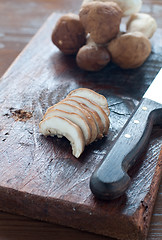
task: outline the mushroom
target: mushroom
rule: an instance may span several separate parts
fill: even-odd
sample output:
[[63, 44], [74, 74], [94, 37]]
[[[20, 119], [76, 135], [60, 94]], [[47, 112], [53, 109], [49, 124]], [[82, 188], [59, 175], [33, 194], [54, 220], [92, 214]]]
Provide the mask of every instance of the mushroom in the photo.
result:
[[128, 33], [121, 35], [118, 37], [112, 40], [108, 45], [108, 51], [110, 52], [112, 61], [113, 62], [119, 66], [124, 69], [136, 68], [142, 65], [146, 59], [147, 59], [151, 52], [151, 45], [149, 40], [140, 32], [131, 32], [133, 33]]
[[110, 113], [108, 106], [107, 100], [103, 95], [99, 94], [92, 90], [87, 88], [79, 88], [77, 89], [76, 89], [70, 92], [67, 96], [67, 97], [74, 96], [78, 96], [85, 97], [90, 100], [95, 101], [93, 102], [97, 103], [106, 113], [108, 117]]
[[54, 105], [47, 109], [46, 114], [45, 114], [43, 119], [46, 118], [47, 114], [52, 110], [57, 109], [70, 112], [74, 112], [78, 114], [85, 119], [90, 128], [91, 132], [91, 136], [90, 143], [97, 139], [97, 127], [94, 120], [89, 112], [85, 109], [81, 108], [80, 104], [72, 100], [71, 101], [69, 100], [62, 100], [62, 101]]
[[82, 46], [79, 50], [77, 54], [76, 59], [77, 64], [81, 69], [89, 71], [98, 71], [105, 67], [110, 61], [110, 55], [106, 47], [103, 45], [96, 44], [93, 40], [89, 37], [87, 41], [86, 45]]
[[122, 15], [122, 11], [118, 5], [116, 3], [112, 2], [102, 2], [98, 1], [96, 2], [91, 2], [86, 4], [81, 7], [79, 14], [81, 22], [87, 34], [90, 33], [91, 37], [95, 43], [100, 44], [104, 44], [106, 43], [115, 37], [118, 33]]
[[96, 139], [93, 139], [93, 141], [97, 139], [102, 138], [103, 134], [103, 125], [101, 119], [96, 111], [92, 109], [81, 103], [80, 102], [73, 99], [66, 98], [62, 101], [68, 102], [66, 101], [70, 101], [68, 100], [72, 101], [72, 105], [73, 104], [76, 106], [78, 106], [85, 110], [90, 114], [94, 121], [96, 125], [97, 129], [97, 134]]
[[[40, 122], [39, 127], [41, 133], [46, 136], [53, 136], [57, 135], [59, 137], [65, 136], [70, 142], [72, 146], [72, 151], [73, 155], [77, 158], [80, 156], [84, 149], [85, 145], [87, 145], [98, 139], [102, 138], [107, 132], [109, 128], [109, 118], [108, 120], [109, 111], [107, 102], [106, 98], [102, 95], [98, 94], [94, 91], [86, 88], [82, 88], [71, 91], [67, 97], [58, 103], [48, 108], [46, 112], [43, 117], [43, 120]], [[104, 106], [104, 110], [103, 110], [101, 106]], [[74, 94], [78, 92], [78, 95]], [[92, 100], [94, 97], [94, 101]]]
[[61, 17], [57, 22], [52, 34], [52, 42], [65, 54], [76, 54], [80, 47], [81, 47], [85, 44], [86, 40], [86, 36], [85, 31], [80, 21], [79, 16], [75, 14], [70, 13]]
[[82, 131], [84, 136], [85, 143], [87, 146], [90, 142], [91, 136], [91, 132], [90, 128], [88, 124], [84, 118], [78, 114], [73, 112], [70, 112], [62, 110], [56, 108], [56, 109], [49, 111], [45, 118], [45, 119], [49, 117], [57, 116], [66, 118], [74, 123], [79, 126]]
[[157, 28], [157, 26], [156, 22], [154, 18], [148, 14], [142, 13], [137, 13], [132, 15], [127, 23], [127, 32], [142, 32], [147, 38], [151, 38], [155, 32]]
[[95, 3], [95, 1], [106, 2], [113, 2], [117, 3], [123, 12], [123, 16], [128, 16], [135, 13], [139, 12], [141, 8], [142, 4], [142, 0], [84, 0], [82, 4], [82, 6], [86, 4], [94, 1]]
[[56, 136], [61, 137], [63, 136], [67, 138], [69, 140], [72, 147], [72, 151], [74, 156], [77, 158], [78, 158], [83, 151], [85, 146], [83, 133], [79, 127], [71, 121], [65, 118], [57, 116], [52, 116], [54, 117], [49, 117], [40, 122], [39, 126], [40, 130], [41, 133], [46, 136], [51, 136], [58, 135]]
[[68, 98], [76, 100], [81, 103], [92, 109], [97, 112], [102, 122], [103, 126], [103, 132], [102, 130], [101, 135], [102, 137], [104, 133], [106, 135], [108, 131], [109, 127], [109, 119], [108, 117], [102, 108], [97, 104], [95, 102], [84, 97], [76, 96], [71, 96], [69, 97]]

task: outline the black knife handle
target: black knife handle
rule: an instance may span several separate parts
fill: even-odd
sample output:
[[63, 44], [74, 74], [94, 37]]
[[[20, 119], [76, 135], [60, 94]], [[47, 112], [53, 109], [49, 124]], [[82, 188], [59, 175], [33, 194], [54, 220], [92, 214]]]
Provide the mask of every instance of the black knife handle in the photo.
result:
[[130, 178], [127, 173], [130, 168], [134, 164], [137, 157], [141, 154], [148, 142], [154, 124], [162, 124], [162, 106], [161, 104], [145, 98], [144, 97], [126, 124], [122, 132], [118, 138], [110, 151], [104, 160], [101, 164], [95, 171], [92, 175], [90, 181], [90, 188], [93, 194], [97, 197], [101, 199], [105, 199], [110, 200], [118, 197], [122, 195], [128, 187], [130, 182]]

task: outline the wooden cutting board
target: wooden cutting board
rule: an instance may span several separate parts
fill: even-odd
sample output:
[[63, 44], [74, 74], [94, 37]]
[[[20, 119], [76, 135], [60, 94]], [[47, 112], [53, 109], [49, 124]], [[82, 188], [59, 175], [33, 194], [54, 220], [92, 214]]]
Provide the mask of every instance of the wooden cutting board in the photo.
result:
[[[162, 49], [158, 30], [152, 40], [153, 48], [152, 54], [142, 67], [132, 70], [122, 70], [111, 63], [104, 69], [97, 73], [84, 72], [78, 68], [75, 61], [75, 56], [63, 56], [51, 42], [51, 32], [60, 14], [53, 14], [11, 66], [0, 81], [0, 184], [0, 210], [27, 216], [33, 218], [56, 223], [63, 225], [120, 239], [142, 239], [146, 237], [155, 200], [161, 175], [162, 158], [159, 154], [162, 142], [162, 129], [159, 125], [154, 128], [148, 147], [129, 173], [132, 179], [131, 184], [125, 195], [113, 201], [102, 201], [95, 198], [89, 188], [89, 179], [96, 167], [104, 158], [132, 112], [160, 68], [162, 57], [159, 53]], [[66, 139], [46, 138], [39, 133], [38, 124], [47, 108], [61, 100], [72, 90], [79, 87], [85, 87], [90, 88], [106, 96], [111, 112], [110, 118], [111, 124], [108, 136], [88, 146], [78, 160], [72, 156], [70, 144]]]

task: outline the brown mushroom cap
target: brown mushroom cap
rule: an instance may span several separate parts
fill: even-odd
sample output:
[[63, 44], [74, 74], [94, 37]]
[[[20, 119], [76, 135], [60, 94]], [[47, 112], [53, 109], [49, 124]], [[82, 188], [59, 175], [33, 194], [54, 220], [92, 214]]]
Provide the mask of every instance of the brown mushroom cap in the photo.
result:
[[79, 16], [75, 14], [70, 13], [61, 17], [57, 22], [52, 34], [52, 42], [65, 54], [76, 54], [80, 47], [81, 47], [85, 44], [86, 40], [86, 36], [85, 31], [80, 21]]
[[90, 33], [92, 38], [96, 44], [102, 44], [106, 43], [112, 39], [118, 34], [120, 22], [121, 22], [122, 12], [120, 8], [116, 3], [112, 2], [90, 2], [90, 3], [83, 5], [79, 13], [80, 19], [84, 27], [87, 34]]
[[121, 35], [115, 39], [112, 40], [108, 45], [108, 49], [111, 55], [112, 62], [113, 62], [118, 65], [122, 68], [125, 69], [136, 68], [142, 65], [149, 55], [150, 55], [151, 51], [151, 46], [150, 42], [142, 33], [138, 32], [134, 32], [132, 33], [128, 33]]
[[85, 45], [81, 48], [80, 49], [77, 54], [76, 58], [77, 64], [81, 69], [89, 71], [98, 71], [100, 70], [107, 65], [110, 61], [110, 55], [108, 51], [105, 47], [99, 46], [92, 44], [94, 45]]

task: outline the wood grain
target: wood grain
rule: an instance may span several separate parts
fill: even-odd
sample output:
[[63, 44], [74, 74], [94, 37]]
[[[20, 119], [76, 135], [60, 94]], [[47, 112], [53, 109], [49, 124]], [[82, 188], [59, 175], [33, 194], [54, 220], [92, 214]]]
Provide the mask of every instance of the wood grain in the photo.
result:
[[[114, 80], [109, 77], [108, 81], [109, 80], [111, 84], [113, 83], [113, 87], [114, 87], [113, 91], [114, 91], [111, 96], [109, 96], [113, 103], [109, 102], [112, 104], [112, 112], [115, 115], [111, 118], [119, 119], [116, 117], [121, 114], [121, 111], [123, 111], [123, 107], [118, 107], [121, 105], [119, 104], [118, 103], [116, 108], [116, 104], [119, 99], [120, 101], [120, 95], [121, 97], [124, 91], [125, 91], [122, 85], [122, 84], [119, 83], [119, 85], [121, 89], [116, 89], [116, 87], [118, 83], [116, 78], [115, 79], [116, 82], [114, 84], [113, 81]], [[115, 135], [122, 127], [128, 116], [141, 96], [144, 89], [141, 89], [140, 94], [138, 95], [137, 96], [134, 89], [133, 96], [133, 103], [128, 100], [131, 100], [126, 98], [128, 106], [133, 104], [133, 106], [126, 107], [125, 114], [125, 116], [122, 116], [122, 122], [118, 125], [119, 129], [114, 129], [113, 135], [115, 138]], [[91, 76], [81, 72], [81, 76], [79, 80], [79, 85], [83, 85], [90, 86], [90, 84], [93, 84], [93, 88], [97, 82], [98, 85], [99, 81], [95, 81], [95, 83], [88, 83], [89, 79], [90, 81], [93, 79], [94, 75]], [[76, 67], [74, 62], [72, 58], [72, 63], [68, 64], [67, 63], [66, 58], [65, 60], [62, 56], [58, 56], [57, 60], [61, 60], [61, 63], [62, 61], [64, 68], [62, 69], [66, 72], [67, 69], [72, 66]], [[149, 83], [152, 79], [149, 75], [150, 72], [152, 74], [156, 72], [158, 68], [158, 65], [155, 69], [151, 69], [151, 70], [145, 78], [148, 78], [146, 82], [144, 82], [144, 88], [148, 88], [147, 87]], [[74, 78], [76, 75], [75, 71], [70, 70], [68, 77], [69, 78], [66, 82], [67, 85], [69, 81], [69, 79], [72, 79], [74, 85]], [[47, 105], [50, 105], [51, 101], [51, 99], [47, 98], [49, 99], [45, 99], [45, 102], [42, 108], [43, 109], [45, 109]], [[11, 115], [14, 111], [19, 109], [19, 106], [15, 107], [17, 108], [12, 109], [8, 112], [3, 113]], [[127, 85], [126, 92], [128, 92], [131, 86], [132, 82], [129, 83], [130, 80], [125, 82], [130, 84]], [[103, 78], [101, 82], [102, 83], [101, 85], [97, 86], [97, 90], [102, 89], [102, 85], [103, 83], [104, 85], [104, 80]], [[114, 92], [118, 93], [119, 97], [117, 98], [116, 96], [116, 101], [114, 105]], [[62, 97], [64, 97], [57, 94], [56, 98], [55, 96], [54, 98], [52, 94], [53, 99], [52, 100], [58, 99]], [[57, 67], [58, 71], [56, 75], [57, 77], [62, 70], [60, 67]], [[111, 70], [105, 73], [112, 73], [116, 70], [112, 66]], [[89, 78], [87, 82], [85, 83], [83, 80], [85, 76]], [[32, 108], [30, 105], [27, 110], [32, 112]], [[28, 96], [25, 96], [24, 100], [28, 100]], [[109, 90], [109, 86], [108, 85], [105, 91], [106, 92], [108, 88]], [[124, 100], [121, 104], [125, 105], [125, 104]], [[5, 137], [2, 142], [6, 142]], [[68, 147], [68, 143], [64, 143], [66, 147], [67, 145]], [[124, 76], [128, 76], [128, 73], [123, 75]], [[133, 85], [134, 88], [136, 84], [136, 81]], [[158, 152], [157, 148], [155, 148], [155, 153], [156, 151]], [[63, 75], [64, 79], [65, 77], [65, 72]], [[154, 56], [152, 56], [154, 61], [155, 54]], [[53, 61], [51, 65], [56, 62], [54, 61]], [[138, 71], [137, 76], [139, 76], [139, 72]], [[26, 76], [26, 81], [28, 78], [28, 76]], [[53, 56], [53, 60], [56, 60], [54, 58]], [[6, 138], [7, 134], [7, 132], [5, 136]], [[9, 117], [9, 121], [11, 120]], [[45, 96], [42, 97], [46, 98]], [[157, 133], [159, 130], [158, 128]], [[102, 151], [100, 152], [103, 152], [103, 148]], [[23, 143], [20, 144], [23, 145]], [[18, 178], [17, 181], [19, 181]], [[160, 46], [155, 46], [158, 47]], [[14, 95], [13, 98], [14, 100]], [[101, 147], [102, 149], [102, 144]], [[70, 148], [69, 151], [70, 153]]]

